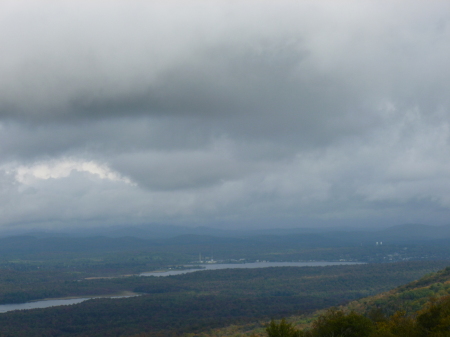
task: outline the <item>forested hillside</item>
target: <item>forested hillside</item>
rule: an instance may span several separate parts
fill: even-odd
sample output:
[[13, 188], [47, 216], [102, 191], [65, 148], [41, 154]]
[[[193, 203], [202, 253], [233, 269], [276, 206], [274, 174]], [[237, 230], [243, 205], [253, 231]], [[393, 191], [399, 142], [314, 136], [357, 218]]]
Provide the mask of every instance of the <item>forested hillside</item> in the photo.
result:
[[[264, 328], [262, 324], [258, 326], [232, 326], [195, 336], [248, 336], [319, 337], [329, 336], [340, 337], [407, 337], [439, 337], [450, 336], [450, 266], [435, 273], [431, 273], [417, 280], [380, 294], [355, 301], [343, 306], [321, 310], [310, 315], [296, 316], [289, 317], [287, 321], [273, 321]], [[280, 331], [291, 332], [279, 335]]]
[[[417, 261], [386, 264], [369, 264], [322, 267], [283, 267], [256, 269], [230, 269], [198, 272], [168, 277], [134, 277], [113, 279], [90, 280], [70, 282], [62, 280], [59, 284], [64, 289], [84, 284], [81, 288], [90, 289], [86, 286], [91, 283], [94, 290], [102, 285], [105, 289], [126, 289], [142, 293], [142, 296], [123, 299], [97, 299], [70, 306], [10, 312], [0, 315], [0, 335], [5, 336], [129, 336], [135, 334], [144, 333], [148, 336], [173, 336], [185, 333], [199, 333], [214, 327], [279, 318], [296, 314], [309, 314], [316, 310], [338, 305], [353, 300], [382, 292], [405, 283], [444, 266], [447, 262]], [[54, 286], [57, 290], [59, 285], [55, 281]]]

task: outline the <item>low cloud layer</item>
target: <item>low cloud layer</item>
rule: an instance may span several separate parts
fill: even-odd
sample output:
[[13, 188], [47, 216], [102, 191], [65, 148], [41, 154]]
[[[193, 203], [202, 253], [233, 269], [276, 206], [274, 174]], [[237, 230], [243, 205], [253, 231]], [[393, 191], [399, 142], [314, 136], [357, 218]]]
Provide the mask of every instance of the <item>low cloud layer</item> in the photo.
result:
[[450, 5], [444, 2], [302, 1], [192, 1], [188, 3], [174, 0], [166, 2], [125, 1], [99, 2], [5, 1], [0, 4], [0, 210], [2, 228], [83, 226], [148, 223], [238, 227], [339, 226], [383, 226], [407, 223], [447, 224], [450, 213], [450, 144], [450, 67]]

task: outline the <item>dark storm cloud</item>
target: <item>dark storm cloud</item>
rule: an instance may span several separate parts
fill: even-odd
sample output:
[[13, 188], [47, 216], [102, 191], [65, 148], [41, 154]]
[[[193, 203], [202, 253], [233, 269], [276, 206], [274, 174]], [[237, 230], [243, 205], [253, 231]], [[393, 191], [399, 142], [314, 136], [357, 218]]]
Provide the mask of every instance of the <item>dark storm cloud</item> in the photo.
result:
[[[450, 202], [445, 191], [450, 186], [448, 141], [450, 134], [450, 69], [447, 65], [450, 54], [450, 5], [446, 3], [346, 1], [338, 4], [332, 1], [276, 2], [179, 1], [157, 2], [76, 2], [18, 1], [0, 3], [0, 163], [3, 172], [1, 197], [14, 199], [17, 206], [8, 211], [3, 224], [31, 221], [54, 223], [74, 222], [97, 218], [106, 223], [119, 221], [204, 223], [225, 221], [266, 224], [334, 223], [375, 224], [378, 220], [390, 223], [418, 221], [441, 223], [450, 209]], [[59, 211], [70, 204], [71, 212]]]

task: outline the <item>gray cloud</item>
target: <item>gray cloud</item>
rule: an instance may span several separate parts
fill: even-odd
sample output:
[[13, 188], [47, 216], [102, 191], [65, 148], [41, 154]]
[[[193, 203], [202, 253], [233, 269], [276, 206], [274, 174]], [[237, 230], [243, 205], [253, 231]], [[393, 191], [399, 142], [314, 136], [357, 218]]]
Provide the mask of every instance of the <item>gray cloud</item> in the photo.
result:
[[450, 161], [448, 160], [450, 69], [447, 65], [450, 54], [450, 5], [442, 2], [424, 5], [421, 1], [402, 3], [345, 2], [338, 5], [330, 2], [230, 2], [218, 1], [182, 4], [178, 1], [159, 3], [114, 1], [109, 3], [35, 2], [2, 2], [0, 13], [0, 144], [1, 198], [15, 201], [0, 207], [3, 226], [30, 223], [65, 225], [69, 223], [168, 222], [199, 224], [242, 223], [265, 226], [333, 224], [375, 225], [408, 222], [445, 223], [450, 204], [446, 194]]

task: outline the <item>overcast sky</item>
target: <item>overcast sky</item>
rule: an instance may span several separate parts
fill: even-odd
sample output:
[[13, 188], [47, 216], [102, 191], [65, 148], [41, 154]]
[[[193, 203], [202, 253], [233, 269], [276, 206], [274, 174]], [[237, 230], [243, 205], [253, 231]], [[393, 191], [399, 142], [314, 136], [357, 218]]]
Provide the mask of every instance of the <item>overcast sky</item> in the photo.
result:
[[261, 1], [235, 0], [181, 1], [0, 1], [0, 228], [88, 226], [150, 223], [233, 228], [339, 226], [387, 226], [407, 223], [450, 224], [450, 1]]

